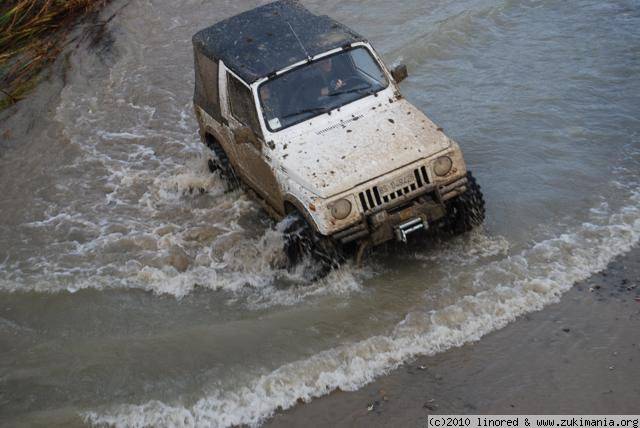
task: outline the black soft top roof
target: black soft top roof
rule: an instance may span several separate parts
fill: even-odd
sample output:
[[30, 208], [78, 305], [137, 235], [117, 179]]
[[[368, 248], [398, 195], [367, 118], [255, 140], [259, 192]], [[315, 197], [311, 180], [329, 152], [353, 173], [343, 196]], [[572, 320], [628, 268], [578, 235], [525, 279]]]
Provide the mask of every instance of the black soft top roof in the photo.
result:
[[281, 0], [254, 9], [220, 22], [195, 34], [193, 38], [194, 47], [208, 57], [224, 61], [225, 65], [247, 82], [252, 83], [259, 79], [293, 64], [321, 53], [359, 41], [365, 41], [363, 37], [329, 17], [314, 15], [296, 0]]

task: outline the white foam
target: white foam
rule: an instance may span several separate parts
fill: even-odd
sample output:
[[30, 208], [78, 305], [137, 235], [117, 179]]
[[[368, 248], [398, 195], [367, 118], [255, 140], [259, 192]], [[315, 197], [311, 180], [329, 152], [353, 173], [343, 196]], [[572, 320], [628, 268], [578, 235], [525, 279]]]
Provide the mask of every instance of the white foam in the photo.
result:
[[291, 286], [285, 289], [268, 288], [259, 293], [254, 293], [248, 296], [248, 308], [254, 310], [262, 309], [275, 306], [292, 306], [312, 298], [330, 295], [348, 296], [363, 291], [363, 281], [372, 275], [372, 271], [366, 268], [358, 268], [352, 263], [348, 263], [331, 272], [325, 277], [311, 284], [304, 283], [302, 271], [291, 274], [285, 270], [278, 272], [281, 279], [286, 279], [293, 283], [297, 282], [300, 284]]
[[[154, 426], [207, 426], [218, 427], [244, 424], [258, 425], [280, 408], [289, 409], [300, 399], [307, 401], [339, 388], [343, 390], [355, 390], [413, 357], [417, 355], [430, 355], [480, 339], [483, 335], [503, 327], [523, 314], [540, 309], [559, 300], [560, 296], [574, 284], [605, 268], [614, 257], [627, 251], [640, 240], [640, 195], [637, 191], [632, 194], [629, 205], [609, 216], [605, 223], [585, 223], [571, 231], [537, 244], [517, 255], [490, 263], [477, 271], [478, 292], [462, 298], [454, 304], [431, 312], [419, 311], [409, 313], [390, 335], [375, 337], [322, 352], [310, 358], [285, 365], [237, 389], [216, 391], [190, 405], [153, 401], [140, 405], [123, 405], [104, 412], [88, 412], [83, 415], [88, 423], [131, 427]], [[482, 277], [490, 277], [491, 271], [502, 274], [503, 281], [498, 283], [482, 283]]]
[[98, 131], [98, 135], [105, 139], [110, 140], [123, 140], [121, 139], [130, 140], [143, 139], [147, 137], [146, 135], [132, 133], [130, 132], [114, 132]]
[[481, 260], [493, 257], [507, 255], [510, 248], [510, 243], [504, 236], [492, 236], [485, 233], [479, 228], [470, 233], [438, 244], [434, 251], [414, 254], [414, 259], [425, 262], [445, 264], [452, 263], [465, 266], [474, 264]]
[[[128, 221], [123, 225], [115, 225], [107, 221], [99, 225], [84, 223], [80, 214], [56, 214], [42, 221], [29, 223], [29, 227], [44, 228], [82, 224], [87, 230], [90, 225], [94, 235], [84, 242], [75, 242], [67, 252], [75, 257], [73, 266], [64, 266], [49, 257], [36, 256], [30, 262], [30, 268], [37, 273], [26, 275], [13, 268], [13, 278], [0, 278], [0, 289], [6, 291], [30, 291], [52, 293], [65, 291], [73, 293], [89, 288], [101, 290], [117, 288], [141, 289], [160, 295], [170, 295], [180, 299], [199, 288], [228, 292], [225, 296], [229, 303], [240, 303], [252, 311], [274, 306], [291, 306], [308, 299], [329, 295], [347, 295], [362, 290], [362, 281], [369, 274], [349, 264], [331, 273], [328, 277], [311, 284], [304, 279], [304, 267], [292, 273], [283, 268], [284, 263], [282, 224], [247, 231], [238, 223], [241, 217], [258, 208], [241, 193], [231, 195], [218, 195], [219, 203], [215, 209], [192, 210], [196, 217], [200, 215], [206, 220], [186, 225], [148, 222], [149, 224]], [[182, 173], [159, 179], [150, 192], [156, 194], [148, 210], [155, 211], [161, 202], [180, 206], [184, 204], [179, 195], [192, 186], [205, 186], [210, 190], [217, 189], [215, 182], [211, 186], [210, 175]], [[182, 257], [187, 269], [182, 271], [170, 262], [171, 254], [177, 254]], [[119, 256], [123, 253], [136, 255], [133, 259], [125, 260]], [[97, 269], [92, 260], [99, 257], [101, 264]], [[207, 222], [214, 218], [223, 219], [218, 223]], [[8, 270], [3, 263], [0, 267], [0, 272]]]

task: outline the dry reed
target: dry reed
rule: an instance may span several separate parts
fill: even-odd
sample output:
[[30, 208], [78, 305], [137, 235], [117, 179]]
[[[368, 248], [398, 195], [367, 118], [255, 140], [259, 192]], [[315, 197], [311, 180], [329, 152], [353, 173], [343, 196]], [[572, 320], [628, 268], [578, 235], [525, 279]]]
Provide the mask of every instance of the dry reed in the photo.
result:
[[3, 0], [0, 5], [0, 110], [23, 98], [37, 83], [41, 73], [60, 53], [68, 42], [69, 33], [81, 19], [100, 10], [109, 0]]

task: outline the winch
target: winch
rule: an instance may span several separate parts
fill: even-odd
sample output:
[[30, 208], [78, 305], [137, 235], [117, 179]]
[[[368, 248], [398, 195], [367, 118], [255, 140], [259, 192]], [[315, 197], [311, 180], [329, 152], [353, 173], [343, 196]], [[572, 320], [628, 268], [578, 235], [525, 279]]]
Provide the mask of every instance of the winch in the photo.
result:
[[408, 235], [419, 230], [427, 230], [429, 226], [427, 221], [421, 217], [416, 217], [400, 224], [395, 228], [396, 237], [398, 241], [406, 243]]

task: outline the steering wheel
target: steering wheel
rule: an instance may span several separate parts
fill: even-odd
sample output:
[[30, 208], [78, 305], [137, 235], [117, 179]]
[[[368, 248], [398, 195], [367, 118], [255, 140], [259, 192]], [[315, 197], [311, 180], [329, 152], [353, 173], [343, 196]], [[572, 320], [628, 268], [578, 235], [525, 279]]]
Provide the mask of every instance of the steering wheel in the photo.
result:
[[[329, 95], [343, 91], [348, 90], [355, 88], [357, 84], [368, 83], [360, 77], [356, 76], [352, 76], [342, 80], [343, 84], [340, 88], [330, 88], [330, 92]], [[338, 79], [331, 82], [333, 87], [335, 81], [336, 85]]]

